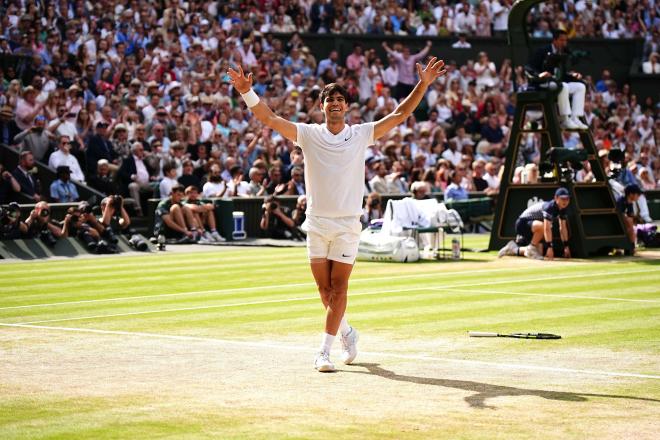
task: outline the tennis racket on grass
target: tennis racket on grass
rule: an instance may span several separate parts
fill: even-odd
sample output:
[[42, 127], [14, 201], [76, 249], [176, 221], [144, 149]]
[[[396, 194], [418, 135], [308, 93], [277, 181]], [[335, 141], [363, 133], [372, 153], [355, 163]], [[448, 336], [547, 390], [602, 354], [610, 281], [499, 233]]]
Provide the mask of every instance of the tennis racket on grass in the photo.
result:
[[545, 333], [516, 333], [502, 334], [493, 332], [489, 332], [469, 331], [468, 333], [470, 337], [506, 337], [510, 338], [531, 339], [561, 339], [561, 336], [553, 334]]

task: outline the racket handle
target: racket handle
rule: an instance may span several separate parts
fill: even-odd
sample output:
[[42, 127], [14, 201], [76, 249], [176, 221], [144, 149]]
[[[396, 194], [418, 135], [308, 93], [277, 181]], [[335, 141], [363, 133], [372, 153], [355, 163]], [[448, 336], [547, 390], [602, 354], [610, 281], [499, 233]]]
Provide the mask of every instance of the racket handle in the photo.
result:
[[469, 331], [468, 333], [470, 337], [497, 337], [498, 335], [497, 333], [491, 332], [485, 332], [473, 331]]

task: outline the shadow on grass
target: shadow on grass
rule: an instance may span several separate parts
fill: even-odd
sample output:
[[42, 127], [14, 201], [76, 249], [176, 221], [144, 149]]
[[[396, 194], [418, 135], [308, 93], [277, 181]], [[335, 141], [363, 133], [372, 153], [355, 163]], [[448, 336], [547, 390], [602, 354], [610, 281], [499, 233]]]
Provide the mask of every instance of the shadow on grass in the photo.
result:
[[385, 369], [374, 363], [356, 363], [351, 366], [367, 368], [367, 371], [344, 370], [343, 371], [352, 373], [373, 375], [396, 381], [458, 389], [475, 393], [463, 399], [473, 408], [485, 408], [496, 409], [496, 406], [490, 406], [485, 403], [487, 399], [505, 396], [536, 396], [551, 400], [575, 402], [582, 402], [589, 401], [588, 397], [620, 399], [643, 401], [660, 403], [660, 400], [648, 398], [602, 394], [576, 393], [520, 388], [488, 384], [479, 382], [448, 379], [442, 379], [405, 375], [401, 375], [389, 370]]

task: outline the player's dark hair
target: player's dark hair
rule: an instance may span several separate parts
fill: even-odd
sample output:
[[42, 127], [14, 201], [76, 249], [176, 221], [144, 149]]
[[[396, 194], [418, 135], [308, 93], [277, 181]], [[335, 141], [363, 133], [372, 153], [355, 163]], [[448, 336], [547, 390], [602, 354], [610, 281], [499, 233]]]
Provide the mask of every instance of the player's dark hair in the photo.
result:
[[336, 83], [331, 83], [326, 85], [321, 93], [320, 100], [321, 104], [323, 104], [326, 98], [330, 96], [335, 93], [339, 93], [343, 96], [344, 100], [348, 103], [349, 98], [347, 90], [342, 86]]

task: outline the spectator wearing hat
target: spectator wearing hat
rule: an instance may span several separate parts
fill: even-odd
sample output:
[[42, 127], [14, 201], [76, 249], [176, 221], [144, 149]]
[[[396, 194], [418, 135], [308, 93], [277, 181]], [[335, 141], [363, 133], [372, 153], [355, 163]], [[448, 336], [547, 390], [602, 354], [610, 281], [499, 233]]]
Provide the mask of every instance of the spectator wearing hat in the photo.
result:
[[119, 194], [116, 181], [113, 178], [110, 172], [109, 163], [106, 159], [100, 159], [97, 164], [97, 170], [96, 174], [90, 176], [88, 180], [88, 185], [106, 195]]
[[46, 119], [42, 114], [35, 117], [33, 125], [17, 134], [14, 138], [14, 143], [21, 143], [21, 151], [31, 151], [33, 154], [35, 159], [41, 161], [46, 160], [49, 154], [51, 139], [56, 138], [46, 127]]
[[515, 225], [517, 237], [499, 251], [498, 257], [509, 256], [525, 256], [532, 259], [543, 259], [543, 253], [541, 249], [547, 249], [545, 255], [547, 259], [552, 260], [555, 256], [554, 251], [553, 222], [558, 221], [563, 256], [567, 259], [571, 257], [569, 245], [569, 232], [566, 221], [567, 209], [570, 202], [570, 192], [565, 188], [561, 187], [556, 190], [553, 200], [547, 201], [540, 201], [528, 207], [518, 218]]
[[75, 184], [70, 179], [71, 172], [68, 166], [63, 165], [58, 167], [57, 168], [57, 179], [50, 185], [50, 197], [52, 202], [59, 203], [67, 203], [76, 202], [80, 199]]
[[625, 187], [623, 195], [616, 198], [616, 207], [623, 217], [627, 236], [632, 244], [632, 248], [629, 253], [634, 254], [636, 243], [635, 218], [635, 213], [634, 206], [643, 194], [643, 190], [636, 184], [630, 184]]
[[48, 166], [53, 169], [57, 169], [61, 166], [67, 166], [69, 169], [71, 174], [71, 178], [82, 183], [85, 183], [85, 176], [82, 171], [79, 163], [75, 156], [70, 153], [71, 149], [71, 141], [69, 137], [65, 135], [59, 136], [58, 150], [51, 154], [48, 162]]
[[118, 169], [118, 160], [112, 144], [109, 138], [108, 126], [107, 122], [101, 120], [96, 123], [96, 130], [94, 135], [90, 137], [87, 145], [86, 154], [86, 167], [88, 174], [92, 175], [96, 173], [97, 164], [100, 159], [105, 159], [108, 161], [111, 173], [115, 174]]
[[117, 123], [114, 127], [112, 134], [111, 140], [116, 157], [120, 160], [120, 165], [122, 160], [130, 155], [130, 151], [131, 145], [129, 141], [128, 130], [125, 124], [121, 123]]

